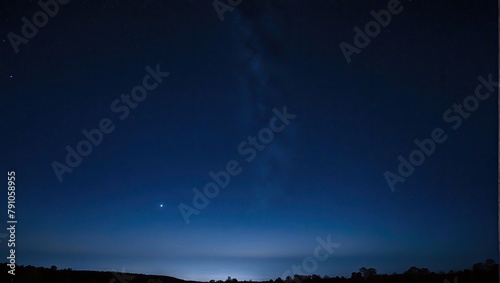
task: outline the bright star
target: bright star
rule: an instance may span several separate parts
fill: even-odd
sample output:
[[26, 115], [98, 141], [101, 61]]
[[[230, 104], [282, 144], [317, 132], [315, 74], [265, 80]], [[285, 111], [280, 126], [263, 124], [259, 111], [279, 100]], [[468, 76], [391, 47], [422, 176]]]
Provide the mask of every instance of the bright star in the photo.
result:
[[160, 204], [160, 208], [164, 207], [163, 206], [163, 204]]

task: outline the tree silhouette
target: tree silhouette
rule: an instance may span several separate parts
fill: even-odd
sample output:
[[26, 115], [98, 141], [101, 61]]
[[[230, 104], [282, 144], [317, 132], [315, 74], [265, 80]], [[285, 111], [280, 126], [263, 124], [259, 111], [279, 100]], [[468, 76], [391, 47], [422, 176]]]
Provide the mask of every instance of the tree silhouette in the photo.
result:
[[377, 275], [376, 269], [374, 268], [369, 268], [363, 267], [359, 269], [359, 270], [362, 275], [362, 277], [366, 279], [371, 278]]
[[427, 276], [431, 273], [430, 272], [427, 268], [419, 268], [414, 266], [410, 268], [403, 274], [407, 275], [412, 276]]
[[493, 259], [487, 258], [484, 263], [475, 263], [472, 268], [473, 271], [476, 272], [490, 272], [494, 270], [498, 265], [499, 264], [495, 264], [495, 262]]
[[360, 272], [352, 272], [351, 277], [351, 279], [359, 279], [363, 278], [362, 273]]
[[489, 258], [490, 259], [486, 259], [484, 265], [485, 271], [489, 272], [493, 270], [495, 266], [495, 262], [494, 260]]
[[473, 271], [476, 272], [482, 272], [486, 269], [485, 268], [483, 263], [475, 263], [472, 268]]

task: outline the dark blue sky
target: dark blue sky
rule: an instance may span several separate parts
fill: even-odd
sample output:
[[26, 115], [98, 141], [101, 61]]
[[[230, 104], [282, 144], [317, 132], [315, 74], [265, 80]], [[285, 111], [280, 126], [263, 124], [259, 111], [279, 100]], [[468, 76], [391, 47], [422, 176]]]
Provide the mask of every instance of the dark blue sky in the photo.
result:
[[[17, 263], [78, 269], [111, 270], [169, 275], [185, 279], [274, 279], [313, 256], [319, 238], [340, 244], [310, 273], [349, 276], [363, 266], [375, 267], [379, 273], [403, 272], [412, 266], [426, 267], [435, 272], [467, 268], [489, 257], [497, 260], [497, 87], [483, 100], [474, 98], [479, 76], [497, 81], [497, 2], [444, 1], [403, 1], [389, 23], [347, 62], [339, 45], [342, 41], [355, 47], [355, 26], [363, 29], [373, 18], [369, 11], [379, 12], [395, 1], [371, 3], [364, 1], [244, 1], [220, 19], [211, 1], [72, 1], [59, 7], [59, 11], [26, 43], [19, 44], [17, 54], [9, 41], [9, 32], [22, 36], [23, 16], [32, 22], [34, 14], [43, 9], [35, 1], [3, 5], [1, 12], [3, 34], [0, 70], [3, 172], [16, 171]], [[447, 140], [436, 144], [432, 153], [392, 191], [383, 174], [389, 171], [398, 175], [399, 155], [407, 161], [417, 146], [413, 141], [430, 139], [435, 128], [441, 128]], [[70, 167], [66, 162], [67, 146], [74, 148], [87, 137], [81, 132], [98, 128], [104, 119], [112, 129], [72, 171], [61, 174], [61, 183], [53, 168], [54, 162]], [[222, 171], [233, 160], [240, 170], [216, 196], [193, 206], [194, 187], [201, 191], [212, 180], [208, 173]], [[146, 77], [146, 84], [154, 85], [137, 105], [124, 102], [121, 97], [143, 87], [147, 67], [170, 75]], [[295, 116], [287, 125], [273, 113], [285, 109]], [[199, 213], [190, 215], [188, 225], [179, 208], [182, 203]], [[248, 138], [259, 134], [270, 143], [251, 146]], [[456, 111], [465, 99], [469, 105], [464, 116]], [[1, 239], [0, 253], [7, 256], [7, 244]], [[485, 86], [479, 92], [484, 98], [489, 92]], [[283, 130], [269, 131], [270, 123]], [[5, 211], [7, 198], [0, 206]]]

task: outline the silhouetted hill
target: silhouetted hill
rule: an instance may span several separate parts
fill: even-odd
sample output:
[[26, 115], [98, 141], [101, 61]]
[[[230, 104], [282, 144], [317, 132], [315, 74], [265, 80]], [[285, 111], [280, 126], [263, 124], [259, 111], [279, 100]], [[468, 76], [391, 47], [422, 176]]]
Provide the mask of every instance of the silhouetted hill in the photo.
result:
[[187, 281], [168, 276], [163, 276], [138, 274], [115, 272], [89, 271], [77, 271], [69, 269], [65, 269], [59, 270], [54, 266], [51, 268], [28, 266], [16, 266], [15, 272], [15, 276], [8, 274], [9, 268], [5, 262], [0, 269], [0, 282], [5, 283], [10, 283], [12, 279], [14, 279], [13, 283], [98, 283], [196, 283], [192, 281]]

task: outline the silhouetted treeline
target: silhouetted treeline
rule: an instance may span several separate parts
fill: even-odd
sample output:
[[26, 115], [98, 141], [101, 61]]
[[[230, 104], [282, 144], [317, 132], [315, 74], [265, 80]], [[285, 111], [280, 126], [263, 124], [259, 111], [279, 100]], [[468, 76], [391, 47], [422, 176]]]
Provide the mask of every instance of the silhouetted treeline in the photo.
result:
[[[352, 272], [350, 278], [342, 277], [334, 277], [314, 275], [297, 275], [267, 281], [254, 281], [251, 283], [487, 283], [499, 282], [498, 272], [499, 266], [492, 259], [488, 259], [483, 263], [477, 263], [473, 265], [471, 269], [466, 269], [461, 271], [437, 272], [432, 272], [425, 268], [412, 267], [402, 274], [378, 274], [375, 268], [370, 268], [362, 267], [356, 272]], [[9, 268], [5, 262], [0, 269], [0, 282], [27, 283], [198, 283], [200, 282], [187, 281], [167, 276], [163, 276], [110, 272], [86, 271], [74, 271], [70, 269], [65, 269], [59, 270], [55, 265], [50, 268], [27, 266], [16, 266], [15, 276], [8, 274]], [[239, 281], [235, 278], [228, 277], [226, 281], [218, 280], [219, 281], [211, 280], [210, 283], [224, 283], [251, 282], [249, 281]], [[195, 269], [192, 273], [196, 273]], [[15, 281], [11, 281], [13, 277]]]

